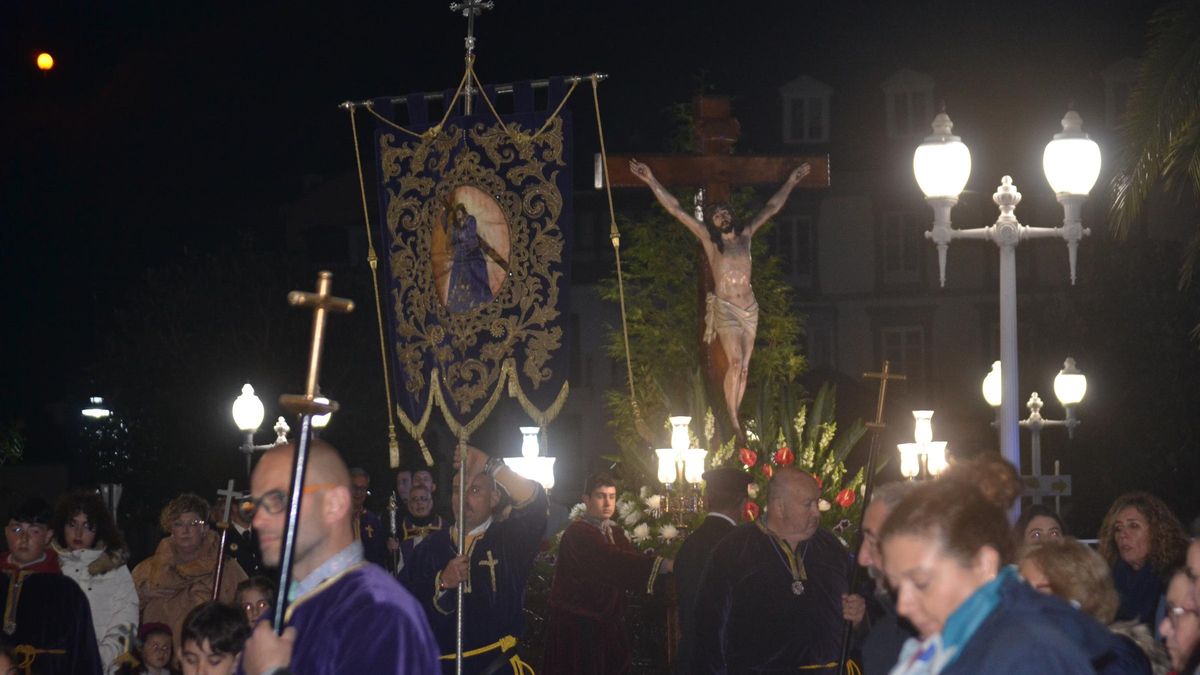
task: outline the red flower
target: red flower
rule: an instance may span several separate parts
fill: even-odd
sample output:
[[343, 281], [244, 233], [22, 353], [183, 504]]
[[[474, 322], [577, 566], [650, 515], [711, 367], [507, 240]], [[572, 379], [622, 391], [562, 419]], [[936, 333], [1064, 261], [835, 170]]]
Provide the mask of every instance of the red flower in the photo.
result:
[[773, 476], [773, 467], [769, 464], [764, 464], [761, 469], [762, 473], [769, 481]]
[[811, 475], [817, 484], [819, 489], [823, 489], [823, 480], [818, 474], [813, 473], [809, 475]]
[[739, 452], [739, 459], [747, 468], [751, 468], [755, 466], [758, 460], [757, 453], [748, 448], [742, 448]]
[[760, 516], [760, 508], [754, 501], [747, 501], [743, 509], [742, 517], [746, 521], [754, 521]]
[[788, 466], [794, 463], [795, 458], [794, 454], [790, 448], [785, 446], [778, 449], [774, 454], [774, 463], [781, 466]]
[[851, 488], [845, 488], [838, 492], [835, 501], [843, 508], [848, 508], [854, 503], [856, 496], [854, 492]]

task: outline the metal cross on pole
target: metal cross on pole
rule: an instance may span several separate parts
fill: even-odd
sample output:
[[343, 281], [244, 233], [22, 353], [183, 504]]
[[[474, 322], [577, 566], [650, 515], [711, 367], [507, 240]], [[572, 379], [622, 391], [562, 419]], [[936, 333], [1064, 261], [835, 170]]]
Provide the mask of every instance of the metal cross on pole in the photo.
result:
[[[863, 520], [872, 496], [876, 462], [881, 432], [886, 428], [883, 419], [883, 415], [889, 380], [901, 382], [906, 380], [906, 375], [890, 373], [890, 362], [885, 359], [881, 371], [864, 373], [862, 378], [879, 380], [879, 388], [875, 420], [866, 424], [871, 433], [871, 440], [865, 474], [865, 486], [856, 537], [858, 546], [853, 549], [857, 558], [857, 550], [862, 544], [862, 534]], [[844, 673], [848, 657], [853, 624], [847, 620], [844, 624], [844, 628], [838, 674]], [[849, 593], [853, 594], [860, 583], [860, 567], [857, 563], [852, 566], [849, 588]]]
[[276, 633], [281, 635], [284, 627], [290, 585], [309, 448], [312, 437], [312, 415], [336, 412], [338, 404], [332, 401], [326, 403], [315, 400], [328, 312], [350, 313], [354, 308], [353, 301], [330, 295], [332, 272], [321, 271], [318, 276], [316, 293], [293, 291], [288, 294], [289, 305], [313, 310], [314, 316], [304, 395], [282, 395], [279, 400], [282, 407], [301, 416], [299, 434], [297, 438], [289, 494], [287, 521], [281, 552], [278, 599], [276, 603], [273, 624]]
[[[451, 2], [450, 7], [451, 12], [460, 13], [467, 18], [467, 34], [464, 40], [465, 54], [464, 59], [469, 69], [474, 59], [475, 38], [474, 31], [474, 18], [485, 10], [493, 9], [495, 3], [491, 0], [464, 0], [460, 2]], [[469, 77], [465, 82], [464, 97], [464, 113], [468, 115], [472, 114], [474, 86]]]
[[240, 492], [234, 492], [234, 480], [230, 478], [225, 489], [218, 489], [217, 494], [225, 497], [222, 520], [216, 525], [221, 532], [217, 565], [215, 570], [211, 600], [217, 601], [223, 576], [225, 564], [225, 548], [226, 548], [232, 501], [235, 496], [240, 498]]

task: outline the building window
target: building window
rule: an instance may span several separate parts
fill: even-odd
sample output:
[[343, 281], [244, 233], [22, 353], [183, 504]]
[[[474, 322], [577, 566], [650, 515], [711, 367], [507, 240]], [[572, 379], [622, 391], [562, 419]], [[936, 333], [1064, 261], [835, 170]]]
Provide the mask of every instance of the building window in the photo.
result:
[[820, 143], [828, 141], [830, 125], [830, 100], [832, 88], [808, 76], [803, 76], [783, 86], [780, 90], [783, 101], [783, 138], [786, 143]]
[[932, 97], [934, 84], [932, 78], [917, 72], [905, 69], [896, 73], [883, 84], [886, 107], [888, 137], [896, 139], [910, 139], [914, 137], [928, 135], [933, 115]]
[[776, 218], [776, 222], [772, 231], [771, 244], [772, 252], [779, 257], [783, 274], [794, 282], [806, 286], [812, 286], [813, 266], [813, 237], [812, 218], [808, 216], [785, 216]]
[[891, 326], [880, 329], [880, 345], [883, 359], [889, 361], [891, 370], [905, 375], [910, 379], [924, 380], [926, 373], [925, 344], [925, 329], [921, 326]]
[[910, 284], [919, 282], [924, 245], [922, 222], [916, 214], [907, 212], [892, 212], [883, 214], [881, 239], [882, 277], [884, 284]]

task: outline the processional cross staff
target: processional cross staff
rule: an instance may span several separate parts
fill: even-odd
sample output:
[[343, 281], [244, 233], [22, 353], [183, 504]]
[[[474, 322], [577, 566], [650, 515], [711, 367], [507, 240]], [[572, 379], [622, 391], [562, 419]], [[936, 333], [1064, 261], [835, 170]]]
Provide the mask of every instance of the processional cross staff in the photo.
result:
[[[875, 420], [866, 424], [872, 435], [865, 475], [865, 487], [858, 523], [855, 552], [862, 545], [863, 539], [862, 533], [863, 519], [872, 497], [876, 462], [881, 432], [887, 427], [882, 420], [889, 380], [901, 382], [907, 380], [905, 375], [890, 372], [890, 362], [885, 359], [881, 371], [864, 373], [862, 378], [880, 380]], [[842, 643], [837, 673], [844, 673], [847, 662], [853, 625], [851, 621], [845, 620]], [[860, 582], [861, 568], [858, 564], [853, 564], [848, 588], [850, 593], [854, 593]]]
[[234, 479], [229, 479], [226, 489], [218, 489], [217, 494], [225, 497], [222, 520], [216, 525], [221, 533], [220, 538], [218, 559], [215, 571], [211, 600], [217, 601], [225, 567], [225, 555], [231, 511], [232, 501], [235, 496], [240, 497], [240, 493], [234, 492]]
[[291, 291], [288, 296], [288, 303], [293, 306], [312, 309], [314, 316], [304, 395], [282, 395], [279, 400], [282, 407], [301, 416], [296, 452], [294, 456], [286, 525], [282, 546], [278, 587], [279, 591], [272, 623], [276, 633], [282, 636], [288, 602], [288, 590], [290, 586], [303, 492], [303, 487], [312, 435], [312, 416], [336, 412], [339, 406], [335, 401], [321, 402], [316, 401], [321, 356], [325, 337], [325, 326], [328, 312], [349, 313], [355, 308], [352, 300], [331, 296], [332, 272], [322, 270], [318, 275], [316, 292]]

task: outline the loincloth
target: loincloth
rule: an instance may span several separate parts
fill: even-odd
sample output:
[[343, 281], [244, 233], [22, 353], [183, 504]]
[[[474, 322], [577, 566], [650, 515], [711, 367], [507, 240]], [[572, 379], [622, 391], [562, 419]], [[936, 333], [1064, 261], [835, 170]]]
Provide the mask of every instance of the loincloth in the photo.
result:
[[742, 308], [709, 292], [706, 298], [705, 332], [704, 337], [705, 343], [711, 343], [717, 335], [724, 335], [732, 333], [752, 335], [756, 334], [759, 312], [758, 302], [754, 301], [750, 306]]

